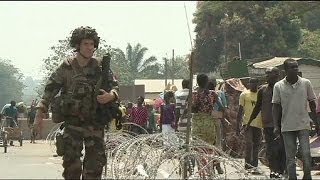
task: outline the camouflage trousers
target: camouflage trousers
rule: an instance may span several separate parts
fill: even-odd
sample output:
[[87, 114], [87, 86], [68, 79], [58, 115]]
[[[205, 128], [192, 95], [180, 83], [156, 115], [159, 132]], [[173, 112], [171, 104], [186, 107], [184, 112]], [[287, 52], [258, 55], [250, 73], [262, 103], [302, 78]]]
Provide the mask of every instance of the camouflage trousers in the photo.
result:
[[[80, 127], [78, 126], [66, 125], [65, 130], [63, 136], [64, 146], [63, 165], [64, 169], [63, 176], [66, 179], [80, 179], [81, 174], [83, 179], [101, 179], [103, 168], [106, 162], [105, 148], [104, 135], [104, 127], [97, 128], [90, 126], [84, 126]], [[82, 157], [83, 143], [85, 148], [85, 155], [82, 163], [79, 157]]]

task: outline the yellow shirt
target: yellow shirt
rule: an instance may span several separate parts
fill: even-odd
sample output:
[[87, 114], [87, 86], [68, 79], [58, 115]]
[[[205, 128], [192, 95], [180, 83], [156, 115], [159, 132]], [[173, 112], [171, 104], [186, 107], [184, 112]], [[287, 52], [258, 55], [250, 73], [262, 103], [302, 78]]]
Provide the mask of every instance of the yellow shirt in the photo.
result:
[[[239, 105], [243, 106], [244, 114], [243, 119], [243, 123], [244, 125], [247, 124], [250, 118], [252, 112], [255, 106], [257, 99], [257, 92], [251, 92], [250, 90], [246, 90], [240, 94], [239, 103]], [[262, 122], [261, 113], [259, 113], [257, 117], [251, 122], [250, 126], [256, 127], [258, 128], [262, 128]]]

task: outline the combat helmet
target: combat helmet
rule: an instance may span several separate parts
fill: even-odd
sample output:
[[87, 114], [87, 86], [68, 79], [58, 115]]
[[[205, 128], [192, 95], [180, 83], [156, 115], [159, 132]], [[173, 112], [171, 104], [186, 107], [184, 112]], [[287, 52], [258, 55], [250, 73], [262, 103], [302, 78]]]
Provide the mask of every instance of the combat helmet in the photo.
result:
[[[87, 26], [86, 27], [82, 26], [77, 28], [72, 31], [72, 34], [70, 38], [70, 42], [69, 42], [71, 47], [74, 48], [78, 48], [77, 44], [78, 45], [79, 45], [83, 39], [92, 39], [94, 42], [94, 47], [97, 48], [98, 48], [99, 43], [100, 39], [96, 30], [91, 27]], [[79, 49], [74, 50], [77, 51], [79, 51]]]

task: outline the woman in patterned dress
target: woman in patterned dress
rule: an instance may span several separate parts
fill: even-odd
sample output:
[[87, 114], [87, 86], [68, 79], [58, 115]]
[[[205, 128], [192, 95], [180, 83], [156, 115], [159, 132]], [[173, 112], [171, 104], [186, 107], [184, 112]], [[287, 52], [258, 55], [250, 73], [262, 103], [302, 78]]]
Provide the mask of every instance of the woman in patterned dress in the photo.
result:
[[[199, 87], [192, 95], [192, 109], [193, 113], [192, 122], [192, 126], [191, 124], [192, 129], [191, 131], [192, 135], [198, 137], [202, 140], [211, 145], [214, 145], [216, 142], [216, 122], [212, 116], [212, 112], [214, 108], [215, 101], [224, 112], [224, 108], [219, 100], [218, 102], [218, 96], [214, 90], [208, 90], [207, 86], [208, 82], [208, 76], [204, 74], [199, 74], [197, 77], [197, 83]], [[213, 155], [213, 151], [210, 149], [200, 149], [205, 152], [209, 155]], [[207, 170], [201, 170], [200, 173], [203, 177], [208, 171], [212, 171], [215, 169], [209, 169]], [[207, 160], [203, 158], [201, 164], [202, 167], [207, 165]]]

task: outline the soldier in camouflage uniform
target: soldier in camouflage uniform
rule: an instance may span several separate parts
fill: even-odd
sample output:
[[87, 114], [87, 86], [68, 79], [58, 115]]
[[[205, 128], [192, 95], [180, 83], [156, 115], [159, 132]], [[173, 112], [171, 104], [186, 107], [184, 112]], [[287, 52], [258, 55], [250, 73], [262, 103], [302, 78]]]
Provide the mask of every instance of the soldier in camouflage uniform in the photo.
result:
[[[70, 46], [75, 49], [75, 57], [64, 60], [62, 64], [58, 66], [57, 70], [52, 73], [45, 87], [44, 93], [37, 106], [35, 125], [37, 125], [37, 118], [48, 111], [48, 107], [54, 100], [56, 95], [60, 92], [61, 101], [59, 103], [63, 122], [65, 127], [63, 137], [63, 163], [64, 171], [62, 175], [66, 179], [80, 179], [81, 174], [83, 179], [101, 179], [102, 170], [106, 162], [104, 135], [104, 125], [97, 123], [95, 114], [97, 103], [104, 104], [113, 101], [117, 101], [118, 98], [117, 85], [109, 93], [101, 89], [95, 90], [101, 74], [101, 62], [93, 57], [93, 53], [98, 47], [100, 38], [95, 30], [90, 27], [83, 27], [81, 26], [73, 31], [70, 40]], [[80, 159], [83, 148], [83, 142], [85, 146], [85, 156], [82, 164]], [[95, 96], [97, 90], [101, 92], [101, 95]], [[110, 75], [113, 75], [110, 69]]]

